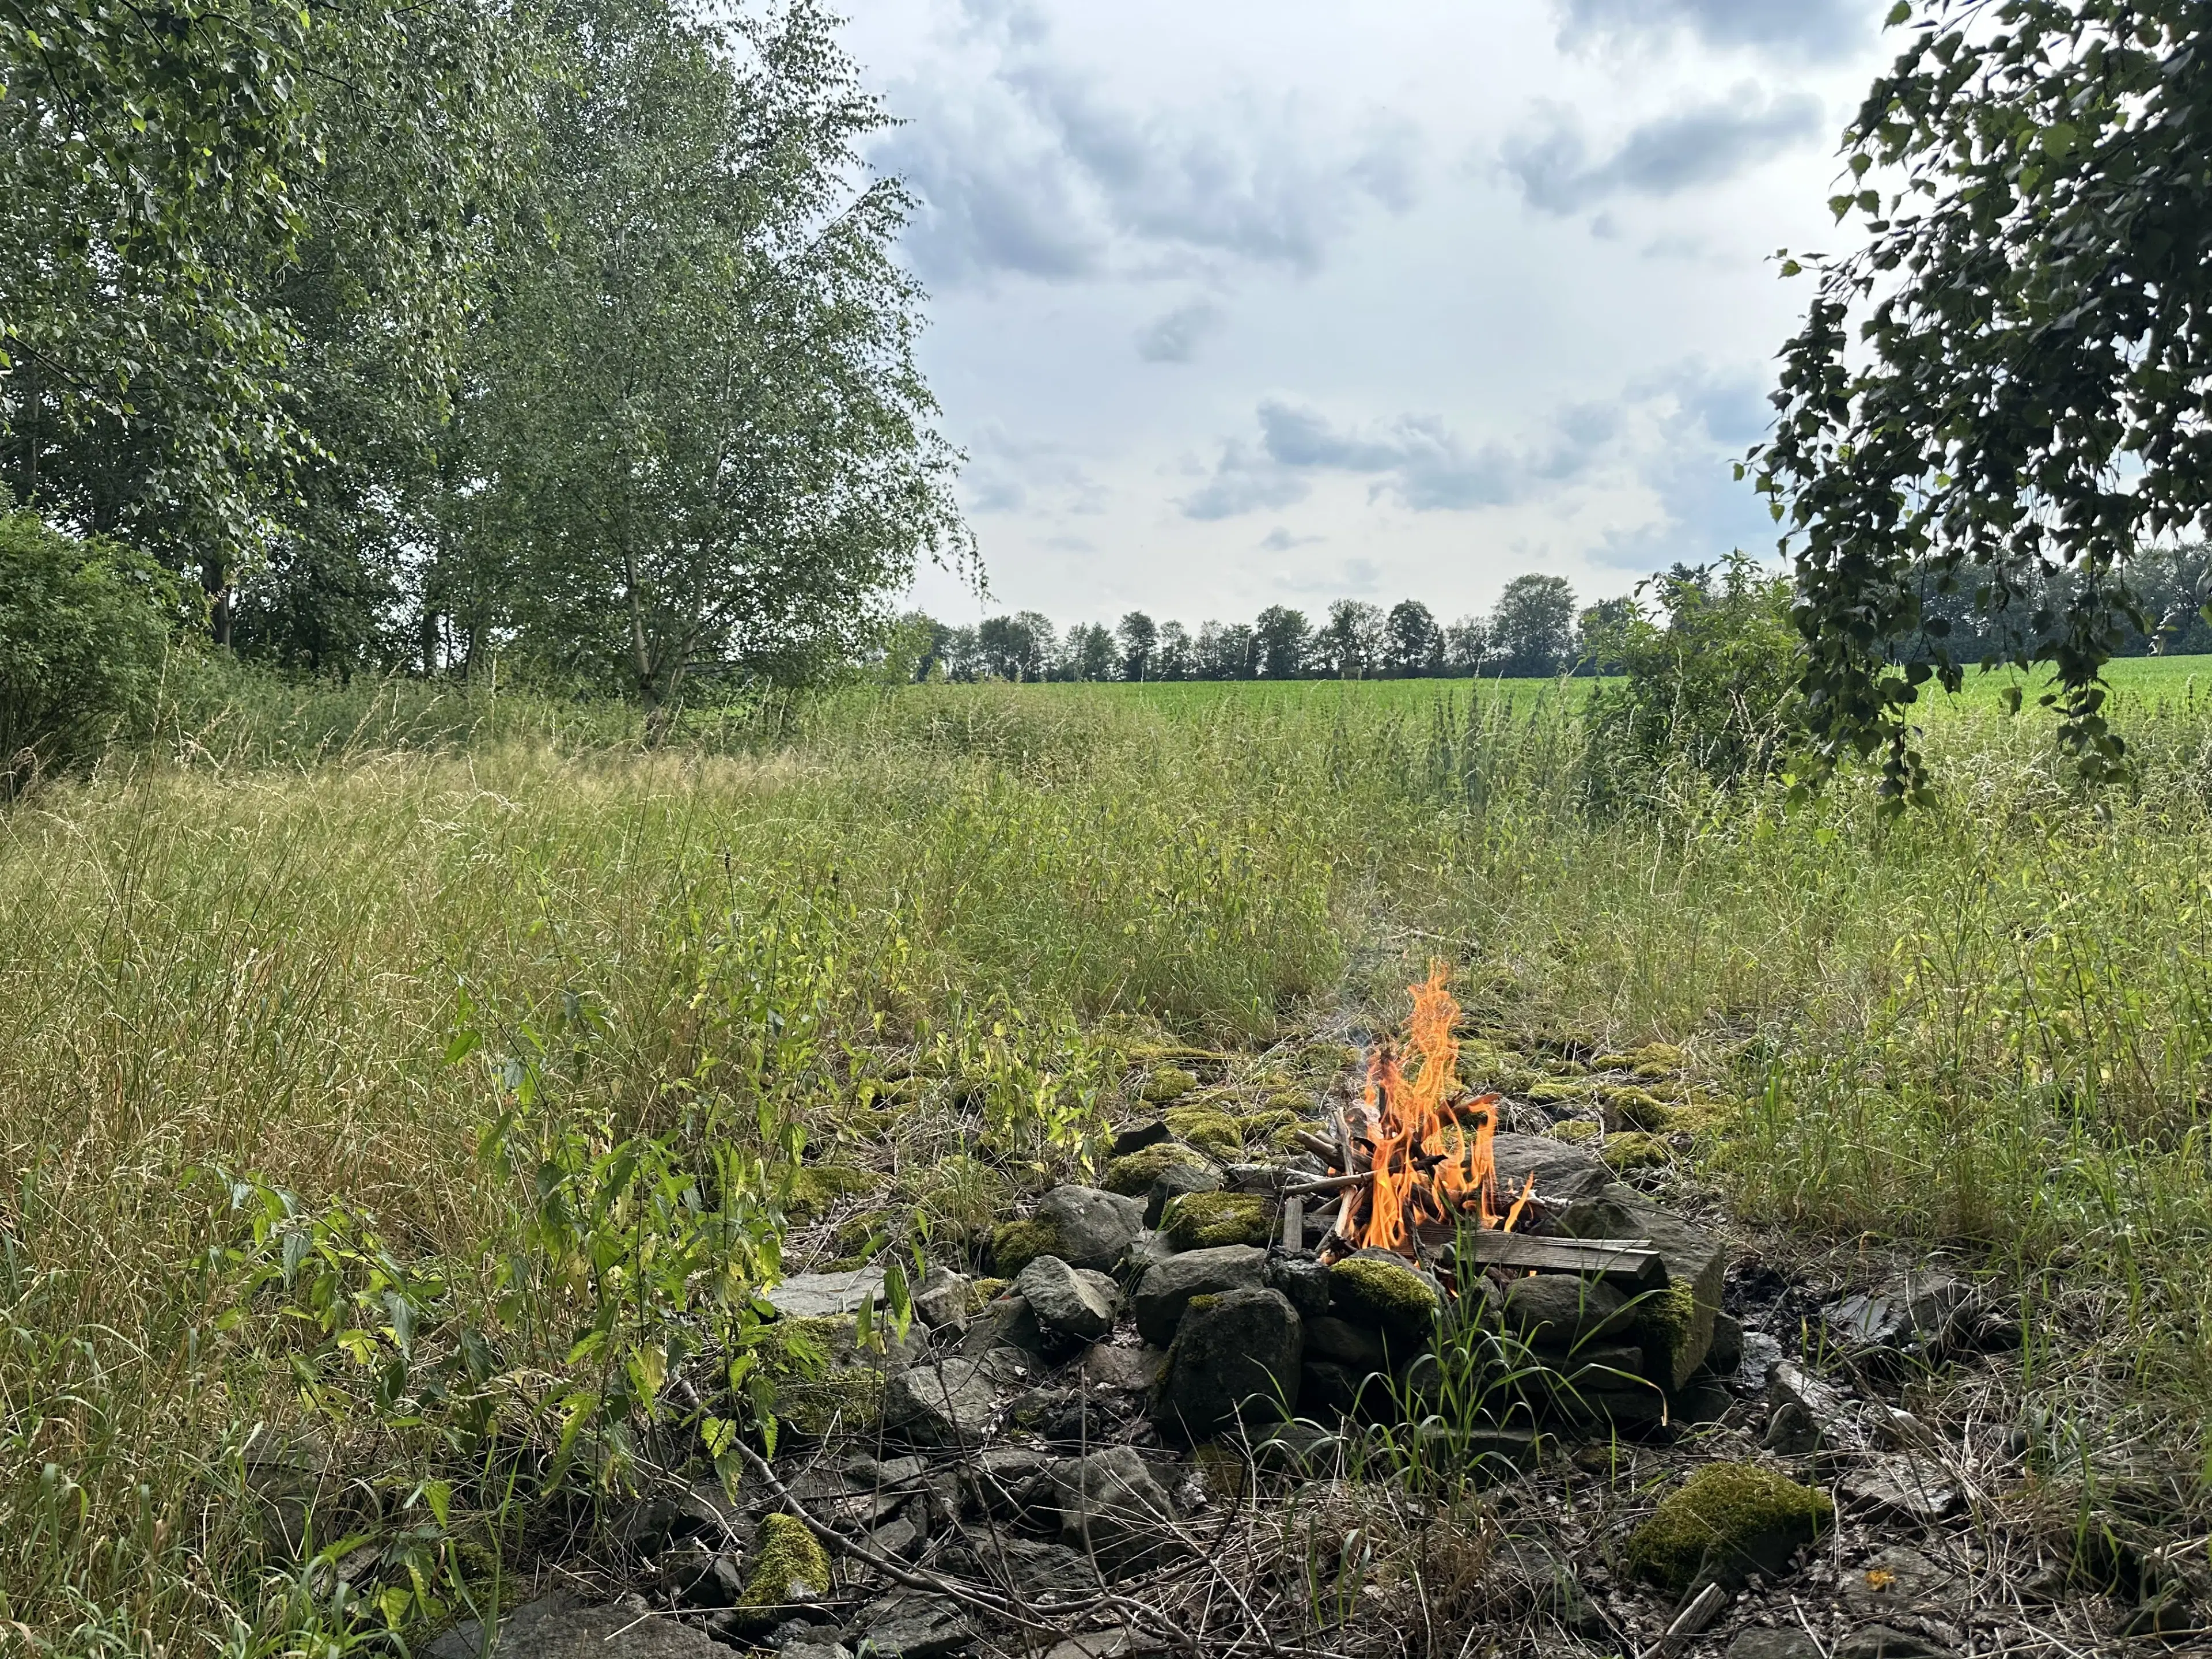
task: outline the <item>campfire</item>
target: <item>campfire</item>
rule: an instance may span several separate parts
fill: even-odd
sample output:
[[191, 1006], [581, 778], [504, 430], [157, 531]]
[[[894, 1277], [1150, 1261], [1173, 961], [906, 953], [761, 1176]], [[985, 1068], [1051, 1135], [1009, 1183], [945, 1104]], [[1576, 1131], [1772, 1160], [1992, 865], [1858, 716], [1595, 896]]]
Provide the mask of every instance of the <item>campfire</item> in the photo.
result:
[[[1334, 1140], [1305, 1136], [1306, 1146], [1331, 1166], [1328, 1176], [1285, 1189], [1287, 1205], [1300, 1207], [1308, 1195], [1332, 1194], [1338, 1208], [1320, 1248], [1323, 1260], [1335, 1260], [1364, 1247], [1390, 1250], [1418, 1261], [1466, 1229], [1510, 1233], [1530, 1212], [1534, 1199], [1533, 1175], [1508, 1205], [1501, 1207], [1492, 1152], [1500, 1097], [1467, 1091], [1458, 1085], [1455, 1025], [1461, 1009], [1446, 988], [1448, 969], [1437, 963], [1425, 983], [1411, 988], [1415, 1000], [1402, 1045], [1385, 1038], [1372, 1053], [1361, 1103], [1333, 1116]], [[1303, 1218], [1285, 1212], [1285, 1237], [1303, 1230]]]

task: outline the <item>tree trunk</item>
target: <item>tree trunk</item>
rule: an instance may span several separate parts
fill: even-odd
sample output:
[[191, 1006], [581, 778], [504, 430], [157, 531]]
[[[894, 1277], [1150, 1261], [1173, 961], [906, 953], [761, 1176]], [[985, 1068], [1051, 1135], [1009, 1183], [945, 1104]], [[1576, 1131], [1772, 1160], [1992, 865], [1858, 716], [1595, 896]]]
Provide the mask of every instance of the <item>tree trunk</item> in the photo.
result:
[[213, 642], [219, 647], [228, 649], [232, 643], [233, 599], [234, 591], [225, 566], [220, 561], [203, 559], [201, 570], [204, 588], [208, 597], [210, 629]]

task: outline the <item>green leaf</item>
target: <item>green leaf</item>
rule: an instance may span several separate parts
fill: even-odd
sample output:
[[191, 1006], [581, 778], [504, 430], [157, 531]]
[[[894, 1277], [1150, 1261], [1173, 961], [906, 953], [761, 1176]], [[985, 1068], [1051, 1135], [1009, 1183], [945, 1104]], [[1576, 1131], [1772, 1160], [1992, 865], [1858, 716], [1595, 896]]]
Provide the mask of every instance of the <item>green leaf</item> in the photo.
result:
[[1898, 0], [1886, 16], [1884, 27], [1894, 27], [1909, 21], [1911, 15], [1911, 0]]

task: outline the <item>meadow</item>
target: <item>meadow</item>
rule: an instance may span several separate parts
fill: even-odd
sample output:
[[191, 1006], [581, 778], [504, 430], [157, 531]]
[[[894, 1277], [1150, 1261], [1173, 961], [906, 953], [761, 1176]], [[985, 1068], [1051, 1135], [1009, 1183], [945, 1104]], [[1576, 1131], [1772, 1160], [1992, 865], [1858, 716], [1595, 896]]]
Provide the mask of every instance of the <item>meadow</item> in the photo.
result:
[[[447, 1588], [527, 1558], [535, 1519], [466, 1520], [453, 1467], [482, 1453], [422, 1382], [434, 1321], [491, 1333], [502, 1424], [545, 1408], [597, 1351], [575, 1334], [685, 1319], [698, 1281], [652, 1267], [703, 1227], [638, 1183], [714, 1164], [720, 1258], [769, 1273], [793, 1170], [848, 1142], [891, 1145], [921, 1230], [947, 1249], [1013, 1194], [1085, 1164], [1132, 1054], [1179, 1042], [1259, 1054], [1402, 1014], [1407, 979], [1443, 956], [1474, 1018], [1504, 1037], [1678, 1042], [1723, 1108], [1700, 1135], [1698, 1165], [1776, 1250], [1895, 1242], [1949, 1251], [2023, 1298], [2019, 1409], [2069, 1492], [2121, 1482], [2188, 1511], [2212, 1449], [2196, 1427], [2211, 1398], [2212, 719], [2190, 659], [2118, 665], [2136, 780], [2100, 796], [2074, 787], [2034, 714], [2008, 720], [1978, 688], [1929, 711], [1940, 805], [1884, 823], [1859, 780], [1802, 809], [1676, 773], [1640, 781], [1632, 809], [1591, 811], [1575, 685], [939, 686], [850, 690], [698, 720], [678, 744], [647, 752], [623, 711], [404, 685], [297, 691], [258, 684], [179, 702], [154, 745], [0, 812], [0, 1625], [38, 1651], [178, 1655], [329, 1652], [452, 1609]], [[374, 1511], [410, 1528], [413, 1586], [366, 1610], [274, 1539], [254, 1501], [258, 1432], [315, 1421]], [[547, 1183], [623, 1195], [586, 1239], [549, 1232]], [[981, 1143], [951, 1146], [925, 1127], [948, 1098], [977, 1103]]]

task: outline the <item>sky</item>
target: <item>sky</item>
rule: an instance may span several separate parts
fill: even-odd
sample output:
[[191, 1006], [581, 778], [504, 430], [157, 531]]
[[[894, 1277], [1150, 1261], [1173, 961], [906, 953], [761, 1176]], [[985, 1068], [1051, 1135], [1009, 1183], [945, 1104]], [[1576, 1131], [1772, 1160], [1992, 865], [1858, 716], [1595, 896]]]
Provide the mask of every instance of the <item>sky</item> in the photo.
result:
[[930, 293], [922, 362], [965, 463], [958, 491], [987, 570], [988, 594], [928, 568], [909, 599], [948, 622], [1034, 608], [1064, 625], [1143, 610], [1158, 618], [1246, 620], [1267, 605], [1420, 598], [1443, 620], [1486, 611], [1508, 580], [1530, 570], [1566, 576], [1584, 601], [1626, 592], [1655, 568], [1774, 547], [1765, 507], [1730, 471], [1764, 426], [1774, 357], [1808, 299], [1808, 278], [1781, 279], [1775, 254], [1833, 249], [1838, 137], [1893, 46], [1879, 33], [1887, 0], [867, 0], [848, 25], [848, 45], [899, 123], [878, 137], [869, 160], [906, 180], [918, 202], [902, 254]]

